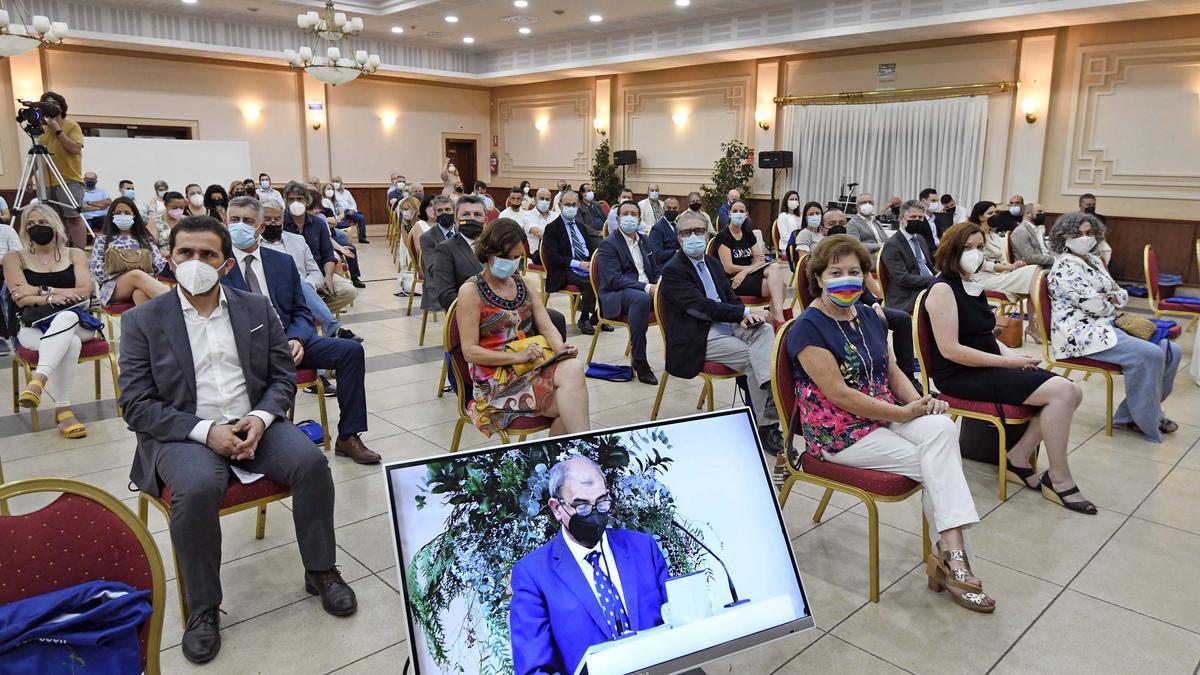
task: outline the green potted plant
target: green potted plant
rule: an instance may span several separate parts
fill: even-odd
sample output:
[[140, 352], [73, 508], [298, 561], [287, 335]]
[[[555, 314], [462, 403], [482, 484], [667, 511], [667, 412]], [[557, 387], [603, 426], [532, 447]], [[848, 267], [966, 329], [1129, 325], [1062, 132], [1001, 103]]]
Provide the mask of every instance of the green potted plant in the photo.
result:
[[714, 164], [711, 186], [707, 184], [701, 186], [702, 206], [716, 223], [719, 208], [725, 201], [729, 190], [738, 189], [744, 197], [749, 194], [749, 183], [754, 174], [753, 157], [753, 150], [739, 140], [735, 139], [722, 144], [722, 156]]
[[612, 161], [608, 139], [604, 139], [596, 149], [591, 170], [592, 188], [596, 194], [596, 199], [612, 204], [620, 194], [621, 182], [617, 175], [616, 168]]

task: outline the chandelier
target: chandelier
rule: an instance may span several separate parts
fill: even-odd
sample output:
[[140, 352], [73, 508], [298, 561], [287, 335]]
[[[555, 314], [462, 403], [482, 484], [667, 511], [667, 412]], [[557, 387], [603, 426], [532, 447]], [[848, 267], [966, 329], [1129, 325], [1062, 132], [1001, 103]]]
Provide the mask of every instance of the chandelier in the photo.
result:
[[352, 81], [360, 75], [374, 73], [380, 65], [380, 57], [375, 54], [368, 54], [366, 50], [352, 50], [349, 40], [363, 31], [363, 22], [361, 17], [348, 18], [344, 13], [335, 11], [332, 0], [326, 0], [323, 12], [311, 11], [297, 15], [297, 25], [304, 32], [309, 44], [296, 49], [286, 49], [283, 56], [292, 67], [303, 70], [323, 83], [335, 85]]
[[45, 15], [32, 15], [32, 21], [26, 20], [30, 15], [19, 0], [0, 0], [0, 57], [12, 57], [28, 52], [41, 45], [51, 46], [61, 44], [68, 31], [68, 25], [64, 22], [53, 22]]

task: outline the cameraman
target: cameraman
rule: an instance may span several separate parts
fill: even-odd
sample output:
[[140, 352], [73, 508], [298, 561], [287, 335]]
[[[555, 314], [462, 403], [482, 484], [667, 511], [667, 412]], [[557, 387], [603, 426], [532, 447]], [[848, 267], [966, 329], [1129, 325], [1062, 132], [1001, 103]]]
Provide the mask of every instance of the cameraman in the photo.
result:
[[83, 249], [87, 243], [87, 225], [77, 209], [70, 206], [67, 191], [73, 196], [76, 204], [83, 204], [84, 188], [82, 170], [82, 154], [84, 143], [84, 136], [79, 124], [66, 118], [68, 106], [63, 95], [47, 90], [38, 101], [48, 104], [44, 110], [45, 132], [38, 138], [38, 143], [46, 147], [66, 182], [65, 186], [59, 185], [53, 174], [46, 176], [49, 199], [56, 203], [54, 208], [62, 213], [67, 232], [74, 246]]

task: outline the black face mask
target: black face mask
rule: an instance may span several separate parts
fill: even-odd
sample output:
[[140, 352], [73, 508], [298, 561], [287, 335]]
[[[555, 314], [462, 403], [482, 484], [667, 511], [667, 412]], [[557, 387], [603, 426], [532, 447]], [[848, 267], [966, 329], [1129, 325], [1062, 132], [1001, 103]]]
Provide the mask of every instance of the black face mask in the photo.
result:
[[49, 245], [55, 238], [55, 234], [53, 230], [49, 225], [32, 225], [27, 228], [29, 237], [32, 242], [38, 245]]
[[276, 242], [281, 239], [283, 228], [282, 224], [271, 224], [269, 225], [265, 225], [262, 234], [263, 239], [269, 242]]
[[481, 221], [475, 220], [462, 220], [458, 222], [458, 232], [468, 239], [473, 240], [477, 238], [481, 233], [484, 225]]
[[1093, 205], [1094, 206], [1089, 206], [1082, 209], [1083, 213], [1094, 214], [1095, 212], [1095, 206]]
[[1040, 213], [1035, 215], [1034, 216], [1032, 222], [1036, 225], [1043, 225], [1045, 221], [1045, 213]]
[[437, 214], [436, 219], [437, 223], [443, 230], [449, 230], [453, 228], [455, 223], [454, 215], [450, 213]]
[[593, 548], [598, 544], [608, 524], [608, 514], [593, 510], [588, 517], [582, 517], [577, 514], [571, 516], [567, 524], [566, 528], [573, 538], [586, 548]]
[[679, 214], [678, 210], [664, 210], [663, 214], [667, 221], [673, 223], [676, 219]]
[[932, 238], [932, 232], [928, 221], [925, 218], [905, 220], [905, 230], [910, 234], [928, 237]]
[[698, 212], [702, 207], [702, 203], [698, 202], [689, 203], [689, 209]]

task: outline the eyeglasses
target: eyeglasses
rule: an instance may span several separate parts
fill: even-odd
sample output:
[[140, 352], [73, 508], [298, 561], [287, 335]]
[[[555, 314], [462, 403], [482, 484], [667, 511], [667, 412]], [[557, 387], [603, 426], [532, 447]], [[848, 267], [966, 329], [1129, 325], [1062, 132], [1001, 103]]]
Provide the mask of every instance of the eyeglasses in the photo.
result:
[[847, 220], [832, 220], [825, 224], [829, 227], [840, 225], [844, 226], [847, 224]]
[[706, 228], [701, 227], [699, 228], [678, 230], [678, 235], [682, 237], [694, 236], [699, 235], [703, 235], [707, 232]]
[[608, 497], [598, 502], [594, 505], [586, 503], [572, 506], [576, 514], [585, 518], [591, 515], [593, 510], [602, 514], [606, 514], [610, 512], [612, 507], [612, 501]]
[[282, 216], [277, 217], [264, 217], [263, 222], [264, 225], [275, 225], [282, 224]]

